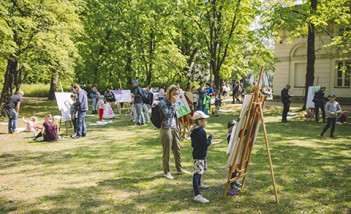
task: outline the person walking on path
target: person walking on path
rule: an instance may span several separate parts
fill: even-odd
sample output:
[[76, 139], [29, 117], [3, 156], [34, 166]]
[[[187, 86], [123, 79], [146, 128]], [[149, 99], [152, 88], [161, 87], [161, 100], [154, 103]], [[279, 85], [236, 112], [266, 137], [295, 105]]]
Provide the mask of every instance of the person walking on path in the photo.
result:
[[315, 115], [316, 123], [320, 122], [319, 121], [319, 109], [321, 109], [323, 121], [324, 124], [325, 122], [325, 112], [324, 95], [325, 87], [321, 87], [315, 94], [313, 100], [313, 101], [315, 105]]
[[86, 120], [86, 113], [88, 110], [88, 103], [87, 92], [80, 87], [80, 85], [76, 84], [73, 85], [73, 90], [76, 92], [77, 96], [76, 105], [78, 109], [77, 110], [77, 132], [75, 136], [72, 137], [75, 138], [85, 137], [87, 132], [85, 118]]
[[8, 126], [8, 133], [11, 134], [15, 132], [17, 127], [17, 123], [19, 114], [20, 107], [22, 100], [23, 95], [24, 97], [24, 93], [25, 92], [21, 91], [17, 94], [13, 95], [8, 98], [5, 104], [5, 109], [4, 109], [9, 119]]
[[170, 155], [171, 149], [174, 155], [176, 170], [177, 168], [177, 174], [191, 174], [183, 169], [181, 165], [181, 156], [180, 139], [178, 127], [177, 116], [176, 99], [178, 95], [178, 87], [175, 85], [170, 85], [167, 90], [165, 94], [165, 99], [161, 100], [159, 104], [159, 108], [161, 112], [161, 120], [162, 118], [160, 133], [160, 137], [161, 143], [163, 150], [163, 162], [164, 176], [168, 179], [175, 179], [170, 172], [169, 161], [170, 163]]
[[281, 94], [281, 98], [283, 105], [282, 122], [283, 123], [289, 122], [287, 120], [287, 115], [289, 111], [291, 100], [291, 95], [289, 94], [289, 90], [291, 87], [288, 83], [285, 88], [282, 89]]
[[325, 109], [326, 110], [328, 115], [327, 122], [320, 135], [322, 138], [324, 134], [330, 127], [331, 125], [330, 137], [334, 137], [334, 133], [336, 124], [336, 118], [338, 113], [342, 113], [341, 107], [340, 107], [339, 103], [335, 101], [336, 99], [336, 95], [334, 94], [332, 94], [327, 97], [330, 99], [329, 102], [327, 102]]
[[240, 101], [238, 97], [239, 89], [239, 84], [235, 79], [233, 86], [233, 90], [232, 94], [233, 93], [232, 95], [233, 99], [232, 104], [233, 104], [237, 101], [239, 104], [240, 102]]

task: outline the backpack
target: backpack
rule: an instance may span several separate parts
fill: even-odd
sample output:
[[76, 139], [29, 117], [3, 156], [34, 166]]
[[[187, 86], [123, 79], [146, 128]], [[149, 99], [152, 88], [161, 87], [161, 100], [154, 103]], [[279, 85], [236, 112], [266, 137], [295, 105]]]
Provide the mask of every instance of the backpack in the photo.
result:
[[147, 95], [145, 91], [146, 90], [140, 89], [142, 102], [146, 104], [149, 104], [149, 99], [148, 101]]
[[160, 127], [161, 129], [162, 120], [161, 115], [162, 113], [160, 109], [159, 108], [159, 103], [158, 103], [153, 106], [152, 105], [151, 116], [151, 121], [154, 126], [159, 129]]

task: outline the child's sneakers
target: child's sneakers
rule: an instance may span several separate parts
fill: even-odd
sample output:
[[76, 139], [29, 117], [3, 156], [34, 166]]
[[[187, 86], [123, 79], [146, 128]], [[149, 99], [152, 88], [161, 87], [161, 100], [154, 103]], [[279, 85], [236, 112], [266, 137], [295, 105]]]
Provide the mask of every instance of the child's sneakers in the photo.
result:
[[177, 175], [182, 174], [191, 174], [191, 173], [183, 169], [179, 170], [181, 171], [177, 171], [176, 175], [177, 173]]
[[234, 185], [237, 187], [241, 188], [242, 186], [242, 184], [240, 182], [236, 181], [234, 181]]
[[170, 174], [172, 173], [168, 172], [165, 174], [163, 175], [168, 179], [172, 180], [175, 178]]
[[205, 183], [201, 183], [199, 186], [199, 188], [204, 189], [208, 189], [209, 187], [210, 186], [203, 184]]
[[194, 201], [202, 203], [209, 203], [209, 200], [205, 198], [200, 194], [199, 194], [194, 197]]
[[231, 196], [239, 195], [238, 194], [238, 190], [235, 190], [232, 189], [228, 190], [227, 194]]

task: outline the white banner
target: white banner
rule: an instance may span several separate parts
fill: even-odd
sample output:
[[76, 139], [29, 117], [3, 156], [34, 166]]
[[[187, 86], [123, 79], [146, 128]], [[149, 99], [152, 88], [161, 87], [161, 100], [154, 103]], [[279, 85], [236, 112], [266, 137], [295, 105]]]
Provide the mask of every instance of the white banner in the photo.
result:
[[62, 121], [69, 121], [71, 120], [70, 109], [69, 109], [71, 105], [73, 102], [70, 96], [71, 96], [72, 93], [66, 92], [55, 92], [55, 95], [58, 107], [61, 112], [62, 117]]
[[321, 86], [309, 86], [308, 91], [308, 93], [306, 103], [306, 108], [315, 108], [314, 102], [312, 101], [316, 92], [320, 89]]
[[132, 100], [131, 91], [129, 90], [113, 90], [113, 92], [116, 98], [117, 102], [121, 103], [126, 102], [132, 102]]

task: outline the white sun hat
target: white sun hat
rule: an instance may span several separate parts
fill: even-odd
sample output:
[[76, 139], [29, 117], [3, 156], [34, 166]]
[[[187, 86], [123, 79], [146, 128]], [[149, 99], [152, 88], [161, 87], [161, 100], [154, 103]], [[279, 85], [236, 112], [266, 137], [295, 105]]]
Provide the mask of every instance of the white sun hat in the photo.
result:
[[200, 119], [205, 119], [210, 117], [207, 115], [202, 111], [196, 111], [193, 116], [194, 121], [195, 120]]

